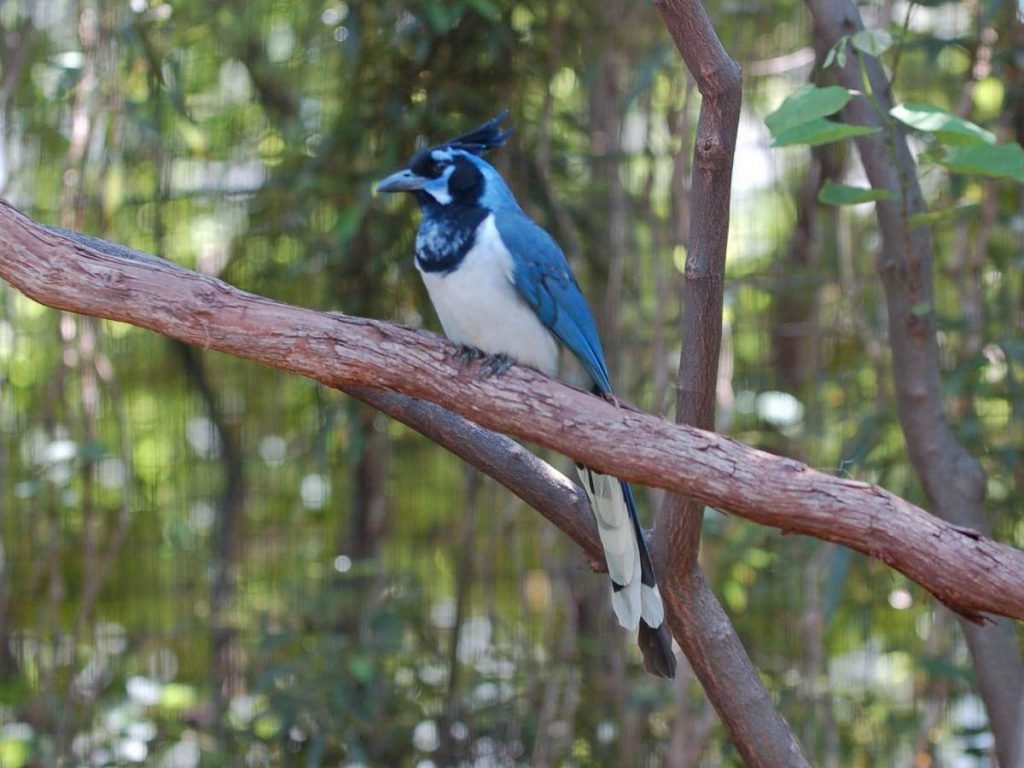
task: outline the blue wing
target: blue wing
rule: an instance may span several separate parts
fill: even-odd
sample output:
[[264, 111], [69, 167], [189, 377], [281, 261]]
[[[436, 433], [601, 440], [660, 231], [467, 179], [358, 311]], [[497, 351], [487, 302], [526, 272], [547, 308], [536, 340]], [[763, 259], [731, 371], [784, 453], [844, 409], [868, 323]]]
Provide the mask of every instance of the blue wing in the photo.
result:
[[[543, 324], [574, 353], [601, 392], [610, 395], [611, 387], [603, 352], [593, 317], [562, 251], [549, 234], [517, 208], [503, 207], [494, 212], [496, 229], [514, 261], [513, 281], [518, 292], [527, 301]], [[597, 493], [599, 474], [577, 464], [594, 511], [613, 584], [612, 606], [620, 623], [630, 629], [640, 627], [640, 640], [645, 669], [663, 677], [672, 678], [675, 672], [675, 659], [672, 653], [670, 637], [664, 623], [664, 609], [630, 487], [626, 482], [609, 479], [621, 489], [621, 496], [610, 491], [612, 484], [602, 483], [604, 493]], [[631, 546], [636, 561], [626, 555]]]
[[611, 384], [593, 316], [578, 286], [563, 252], [549, 234], [518, 209], [505, 208], [494, 213], [496, 228], [515, 262], [514, 283], [518, 291], [536, 313], [541, 322], [566, 346], [573, 352], [602, 393], [611, 393]]

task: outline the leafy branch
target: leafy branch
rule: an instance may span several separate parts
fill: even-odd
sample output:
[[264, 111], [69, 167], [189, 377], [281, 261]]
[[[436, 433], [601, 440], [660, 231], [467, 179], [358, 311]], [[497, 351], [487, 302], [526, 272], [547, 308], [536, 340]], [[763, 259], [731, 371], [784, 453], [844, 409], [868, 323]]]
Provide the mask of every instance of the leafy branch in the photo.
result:
[[[775, 147], [800, 145], [817, 146], [880, 132], [885, 133], [890, 151], [895, 152], [891, 131], [897, 124], [921, 134], [929, 140], [929, 147], [917, 157], [918, 163], [938, 164], [955, 173], [1024, 182], [1024, 150], [1017, 142], [999, 143], [995, 134], [968, 120], [933, 104], [905, 102], [886, 109], [878, 99], [868, 75], [866, 57], [878, 57], [893, 47], [893, 37], [883, 30], [865, 29], [852, 34], [841, 36], [828, 50], [821, 68], [845, 67], [851, 48], [860, 74], [860, 91], [835, 85], [825, 86], [806, 85], [791, 94], [765, 120]], [[818, 201], [830, 205], [847, 205], [893, 199], [893, 190], [860, 187], [829, 182], [821, 190]], [[857, 95], [863, 95], [876, 111], [880, 126], [848, 124], [835, 116]], [[908, 216], [909, 228], [926, 225], [972, 209], [959, 204], [943, 211], [914, 213]]]
[[[892, 197], [874, 202], [880, 240], [875, 264], [885, 295], [895, 401], [910, 461], [936, 514], [949, 521], [979, 530], [989, 530], [984, 507], [986, 476], [979, 461], [962, 445], [948, 418], [943, 393], [934, 302], [933, 271], [935, 252], [929, 228], [916, 224], [927, 210], [905, 131], [915, 129], [892, 114], [919, 120], [922, 111], [892, 103], [890, 82], [877, 57], [858, 50], [858, 62], [840, 63], [836, 54], [836, 78], [840, 85], [857, 93], [842, 110], [853, 123], [885, 130], [854, 138], [864, 170], [873, 189], [891, 191]], [[985, 628], [960, 620], [972, 659], [979, 693], [984, 701], [996, 742], [996, 751], [1002, 765], [1020, 765], [1024, 749], [1020, 736], [1024, 666], [1012, 626], [1003, 621]], [[864, 28], [853, 0], [806, 0], [819, 39], [832, 47], [843, 44], [843, 38]], [[928, 134], [942, 151], [944, 163], [963, 141], [971, 142], [966, 148], [997, 146], [987, 143], [984, 132], [969, 129], [964, 136], [962, 131], [937, 130]], [[926, 111], [931, 129], [963, 125], [931, 108]], [[982, 163], [978, 167], [988, 175], [1002, 174], [1004, 169]], [[1020, 147], [994, 150], [996, 154], [1020, 152]], [[976, 156], [991, 158], [991, 149], [980, 149]], [[952, 147], [942, 144], [954, 134]]]

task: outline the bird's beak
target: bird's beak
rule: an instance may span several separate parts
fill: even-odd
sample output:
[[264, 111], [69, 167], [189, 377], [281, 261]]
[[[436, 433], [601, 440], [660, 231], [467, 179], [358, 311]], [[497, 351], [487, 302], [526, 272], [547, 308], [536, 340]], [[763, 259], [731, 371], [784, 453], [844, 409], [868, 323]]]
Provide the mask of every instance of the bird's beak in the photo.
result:
[[399, 171], [387, 177], [379, 182], [376, 189], [378, 193], [390, 193], [406, 191], [414, 191], [422, 189], [428, 180], [416, 174], [408, 168]]

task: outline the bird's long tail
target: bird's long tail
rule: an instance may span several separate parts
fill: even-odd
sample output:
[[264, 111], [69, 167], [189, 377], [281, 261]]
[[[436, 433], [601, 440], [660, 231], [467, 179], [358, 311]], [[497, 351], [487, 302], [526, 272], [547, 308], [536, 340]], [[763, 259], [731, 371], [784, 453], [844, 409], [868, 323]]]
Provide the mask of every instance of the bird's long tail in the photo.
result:
[[675, 659], [671, 649], [671, 637], [665, 625], [664, 608], [638, 516], [632, 490], [628, 484], [610, 476], [601, 474], [581, 465], [576, 467], [594, 513], [612, 584], [612, 606], [620, 625], [629, 630], [640, 630], [640, 645], [648, 671], [664, 677], [674, 677]]

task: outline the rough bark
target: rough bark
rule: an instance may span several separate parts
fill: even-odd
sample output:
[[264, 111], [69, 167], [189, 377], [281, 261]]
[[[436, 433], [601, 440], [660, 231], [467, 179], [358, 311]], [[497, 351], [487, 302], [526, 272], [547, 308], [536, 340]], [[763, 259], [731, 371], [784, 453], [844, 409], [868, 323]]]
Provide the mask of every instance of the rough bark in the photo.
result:
[[[976, 532], [949, 524], [885, 490], [865, 482], [826, 475], [801, 463], [753, 449], [725, 436], [671, 423], [621, 404], [608, 402], [547, 378], [531, 369], [514, 366], [499, 377], [485, 377], [479, 363], [462, 364], [455, 346], [430, 334], [370, 319], [315, 312], [246, 293], [222, 281], [124, 247], [86, 236], [42, 227], [4, 203], [0, 205], [0, 276], [31, 298], [55, 308], [131, 323], [179, 340], [299, 374], [333, 387], [385, 389], [432, 401], [483, 426], [538, 443], [608, 474], [683, 494], [766, 525], [839, 543], [885, 562], [917, 582], [960, 613], [981, 620], [984, 612], [1024, 619], [1024, 553]], [[567, 517], [551, 503], [544, 506], [553, 522], [578, 541], [592, 536], [591, 522]], [[512, 483], [514, 462], [505, 456], [508, 466], [495, 469]], [[515, 484], [543, 483], [545, 478], [514, 477]]]
[[[876, 208], [882, 244], [876, 264], [886, 296], [893, 379], [899, 417], [911, 462], [935, 513], [955, 526], [985, 533], [989, 529], [984, 510], [986, 480], [980, 464], [959, 441], [946, 416], [942, 392], [933, 298], [933, 247], [928, 227], [909, 227], [909, 216], [925, 209], [914, 162], [901, 127], [884, 117], [893, 103], [889, 84], [877, 59], [865, 56], [862, 61], [869, 80], [873, 102], [862, 96], [853, 99], [844, 111], [849, 122], [884, 127], [879, 133], [857, 139], [859, 154], [872, 187], [894, 191], [895, 200], [878, 202]], [[988, 712], [1000, 765], [1009, 768], [1024, 766], [1024, 754], [1020, 742], [1024, 701], [1024, 666], [1011, 623], [1003, 621], [984, 627], [961, 621], [972, 657], [978, 688]], [[859, 14], [851, 0], [807, 0], [818, 36], [829, 46], [864, 27]], [[850, 55], [847, 66], [838, 70], [839, 81], [847, 88], [864, 91], [859, 55]]]
[[[723, 291], [733, 164], [741, 101], [740, 68], [724, 50], [702, 5], [698, 0], [656, 0], [655, 4], [702, 97], [693, 157], [690, 196], [690, 225], [682, 291], [683, 305], [680, 327], [682, 346], [677, 379], [676, 414], [678, 422], [707, 430], [713, 429], [722, 331]], [[787, 722], [780, 716], [729, 619], [704, 578], [698, 557], [704, 503], [699, 499], [674, 492], [666, 497], [657, 520], [657, 532], [651, 551], [669, 607], [670, 625], [695, 673], [748, 766], [809, 766]]]

